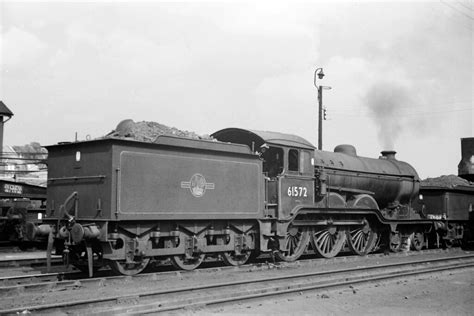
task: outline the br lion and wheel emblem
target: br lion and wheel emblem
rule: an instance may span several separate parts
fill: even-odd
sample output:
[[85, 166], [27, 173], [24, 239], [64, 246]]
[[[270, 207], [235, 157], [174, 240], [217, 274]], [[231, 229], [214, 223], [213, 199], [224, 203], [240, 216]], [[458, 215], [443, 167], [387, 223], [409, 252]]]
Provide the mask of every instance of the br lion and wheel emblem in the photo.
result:
[[181, 188], [185, 188], [190, 189], [191, 194], [196, 197], [201, 197], [205, 194], [206, 190], [211, 190], [215, 188], [215, 184], [213, 183], [207, 183], [205, 178], [203, 175], [199, 174], [194, 174], [189, 181], [185, 181], [181, 182]]

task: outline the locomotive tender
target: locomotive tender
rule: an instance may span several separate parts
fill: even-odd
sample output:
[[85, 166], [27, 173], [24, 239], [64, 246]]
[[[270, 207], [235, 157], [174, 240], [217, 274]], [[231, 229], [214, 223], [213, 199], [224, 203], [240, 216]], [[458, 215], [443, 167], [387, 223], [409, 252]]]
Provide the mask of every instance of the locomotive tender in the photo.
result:
[[433, 221], [410, 206], [418, 194], [419, 180], [417, 173], [409, 164], [396, 160], [393, 152], [386, 152], [378, 159], [358, 157], [353, 146], [343, 145], [336, 147], [335, 152], [320, 151], [303, 138], [294, 135], [229, 128], [212, 134], [217, 141], [188, 139], [169, 136], [158, 136], [153, 144], [118, 138], [107, 138], [48, 146], [48, 180], [47, 219], [40, 231], [49, 233], [48, 258], [53, 247], [75, 266], [90, 272], [107, 264], [118, 273], [132, 275], [141, 272], [151, 260], [162, 261], [169, 260], [178, 268], [190, 270], [199, 266], [206, 256], [220, 258], [228, 265], [241, 265], [252, 255], [273, 251], [280, 260], [295, 261], [307, 250], [328, 258], [338, 255], [345, 245], [355, 254], [364, 255], [374, 250], [382, 238], [394, 250], [398, 249], [406, 238], [413, 237], [412, 247], [419, 249], [428, 244], [426, 234], [433, 229]]

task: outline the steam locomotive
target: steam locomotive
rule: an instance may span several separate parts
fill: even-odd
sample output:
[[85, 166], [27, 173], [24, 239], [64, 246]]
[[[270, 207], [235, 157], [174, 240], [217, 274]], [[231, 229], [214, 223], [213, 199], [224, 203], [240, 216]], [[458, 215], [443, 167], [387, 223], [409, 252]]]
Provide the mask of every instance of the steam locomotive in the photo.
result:
[[48, 236], [48, 259], [53, 247], [75, 266], [92, 274], [94, 270], [107, 265], [120, 274], [133, 275], [142, 271], [152, 261], [170, 261], [177, 268], [188, 270], [198, 267], [206, 257], [220, 258], [228, 265], [242, 265], [253, 255], [270, 252], [285, 261], [295, 261], [306, 251], [330, 259], [346, 248], [355, 254], [364, 255], [380, 247], [386, 247], [396, 251], [405, 244], [415, 249], [460, 241], [459, 234], [451, 234], [445, 218], [430, 217], [419, 195], [420, 179], [412, 166], [395, 158], [395, 152], [385, 152], [377, 159], [359, 157], [353, 145], [339, 145], [331, 152], [317, 150], [310, 142], [298, 136], [280, 133], [228, 128], [213, 133], [214, 141], [189, 139], [162, 135], [152, 143], [129, 140], [115, 137], [48, 146], [48, 182], [47, 217], [35, 233]]

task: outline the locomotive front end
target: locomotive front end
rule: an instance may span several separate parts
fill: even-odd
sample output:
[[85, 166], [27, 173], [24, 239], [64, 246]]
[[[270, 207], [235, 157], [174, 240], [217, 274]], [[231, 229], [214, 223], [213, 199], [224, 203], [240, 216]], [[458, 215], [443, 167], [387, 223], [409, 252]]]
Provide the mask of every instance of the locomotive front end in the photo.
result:
[[[378, 248], [380, 244], [395, 251], [416, 232], [420, 237], [419, 245], [423, 245], [422, 237], [425, 230], [429, 229], [430, 222], [422, 220], [422, 214], [413, 208], [412, 204], [419, 191], [420, 181], [417, 172], [410, 164], [396, 159], [394, 151], [383, 151], [379, 159], [358, 156], [354, 147], [350, 145], [338, 145], [333, 152], [315, 151], [314, 156], [318, 191], [316, 197], [316, 203], [321, 207], [341, 208], [342, 210], [338, 216], [340, 231], [346, 231], [347, 243], [352, 252], [359, 254], [365, 254]], [[356, 223], [349, 223], [352, 218], [361, 219], [367, 223], [362, 226]], [[340, 235], [332, 233], [330, 224], [328, 230], [330, 235], [337, 236], [336, 240], [343, 240]]]

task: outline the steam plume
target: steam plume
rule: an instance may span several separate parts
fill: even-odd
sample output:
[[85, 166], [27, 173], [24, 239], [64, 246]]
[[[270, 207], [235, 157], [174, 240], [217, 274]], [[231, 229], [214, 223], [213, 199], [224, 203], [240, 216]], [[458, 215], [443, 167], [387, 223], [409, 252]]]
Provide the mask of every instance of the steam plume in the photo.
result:
[[394, 83], [383, 82], [372, 85], [366, 93], [365, 100], [368, 106], [370, 114], [377, 126], [379, 139], [384, 149], [394, 149], [395, 144], [404, 126], [403, 115], [412, 103], [411, 96], [407, 88]]

